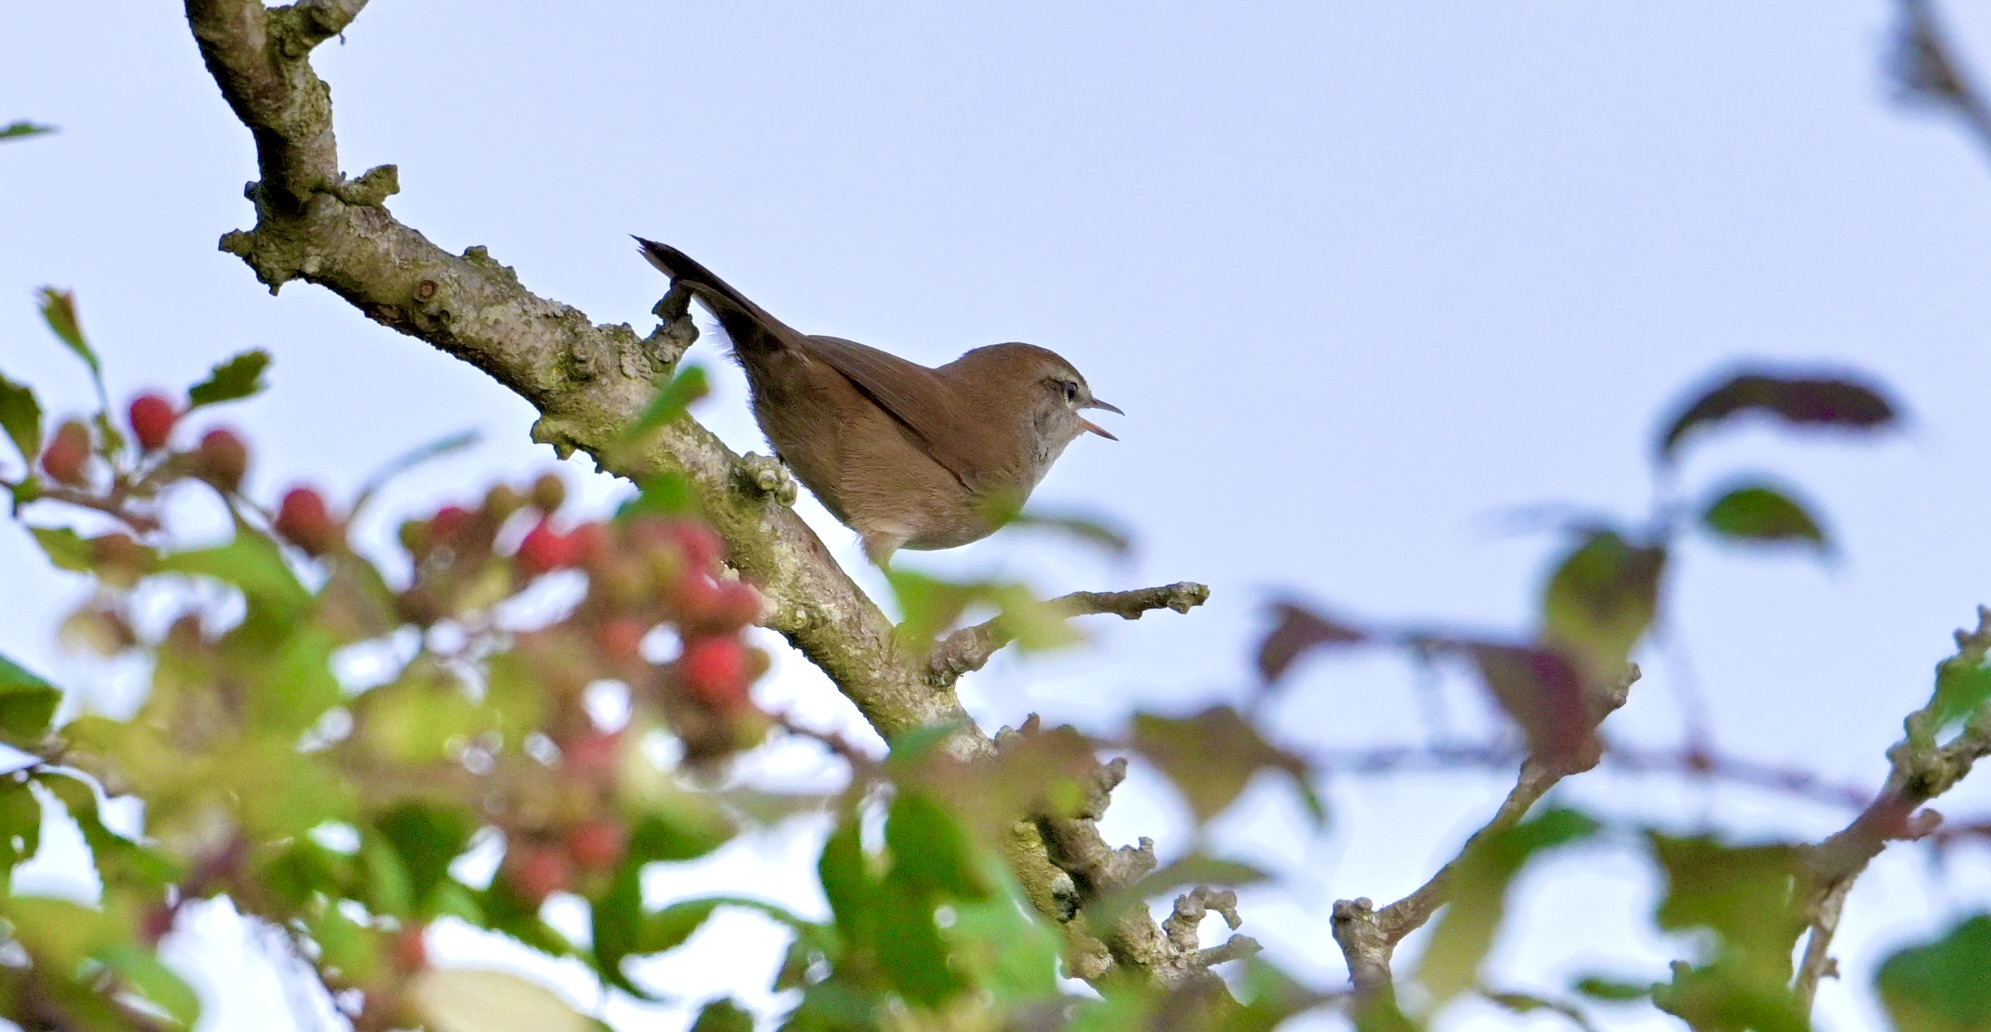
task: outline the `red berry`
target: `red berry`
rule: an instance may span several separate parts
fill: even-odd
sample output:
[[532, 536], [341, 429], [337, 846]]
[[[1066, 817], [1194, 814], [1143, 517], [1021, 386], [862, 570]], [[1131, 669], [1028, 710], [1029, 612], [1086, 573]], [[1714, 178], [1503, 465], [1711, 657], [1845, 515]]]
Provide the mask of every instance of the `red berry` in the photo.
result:
[[603, 524], [596, 522], [579, 524], [569, 532], [568, 536], [573, 547], [577, 564], [592, 567], [610, 558], [612, 553], [610, 533]]
[[672, 527], [672, 537], [685, 557], [687, 567], [692, 570], [709, 572], [715, 571], [724, 552], [724, 541], [709, 527], [703, 524], [690, 522], [677, 522]]
[[44, 450], [41, 459], [42, 468], [51, 477], [59, 482], [75, 486], [82, 486], [87, 482], [86, 467], [92, 451], [91, 437], [88, 428], [80, 422], [72, 420], [62, 424]]
[[583, 872], [597, 872], [611, 870], [621, 862], [627, 847], [627, 832], [621, 823], [611, 819], [601, 818], [584, 822], [570, 829], [566, 837], [567, 851], [574, 867]]
[[716, 710], [733, 711], [748, 703], [749, 668], [746, 646], [737, 637], [705, 637], [688, 640], [678, 663], [679, 675], [684, 686], [693, 696]]
[[589, 731], [577, 738], [561, 745], [564, 768], [576, 777], [604, 784], [613, 782], [619, 770], [622, 735], [618, 732]]
[[573, 566], [576, 562], [578, 550], [573, 539], [554, 530], [549, 522], [542, 520], [531, 529], [521, 541], [516, 554], [517, 561], [529, 576], [536, 576], [555, 570]]
[[429, 521], [434, 540], [438, 542], [447, 542], [453, 539], [469, 525], [473, 518], [473, 514], [465, 508], [455, 505], [448, 505], [438, 510]]
[[397, 971], [408, 974], [427, 968], [428, 960], [425, 937], [426, 925], [415, 923], [404, 927], [396, 933], [390, 943], [389, 958], [392, 965]]
[[641, 645], [649, 630], [649, 625], [643, 620], [628, 616], [621, 616], [613, 619], [599, 631], [599, 643], [604, 653], [616, 661], [632, 663], [642, 661]]
[[179, 415], [172, 402], [163, 396], [155, 393], [140, 394], [131, 402], [128, 413], [129, 423], [142, 451], [156, 451], [166, 446]]
[[321, 555], [335, 547], [341, 538], [341, 530], [331, 516], [323, 496], [311, 487], [296, 487], [287, 492], [281, 501], [273, 526], [278, 533], [312, 556]]
[[518, 894], [535, 907], [553, 894], [564, 890], [571, 884], [573, 875], [571, 862], [563, 850], [540, 845], [530, 845], [508, 851], [504, 864], [507, 881]]
[[224, 492], [233, 492], [239, 489], [247, 470], [249, 455], [246, 445], [236, 433], [226, 428], [217, 428], [207, 432], [202, 438], [195, 454], [195, 469], [197, 474]]

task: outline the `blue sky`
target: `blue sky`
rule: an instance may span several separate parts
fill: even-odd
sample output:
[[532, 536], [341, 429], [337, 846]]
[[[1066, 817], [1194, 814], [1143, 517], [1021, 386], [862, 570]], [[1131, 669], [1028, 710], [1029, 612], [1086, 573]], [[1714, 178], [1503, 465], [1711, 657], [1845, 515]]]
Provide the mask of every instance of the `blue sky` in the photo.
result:
[[[540, 293], [645, 329], [662, 284], [627, 242], [632, 231], [682, 247], [787, 321], [937, 364], [974, 345], [1018, 338], [1058, 349], [1128, 415], [1070, 449], [1036, 496], [1041, 507], [1105, 514], [1133, 530], [1140, 550], [1122, 563], [1037, 534], [1012, 533], [927, 561], [927, 568], [1024, 575], [1045, 592], [1202, 579], [1215, 595], [1196, 615], [1097, 625], [1090, 650], [1050, 659], [1004, 659], [963, 684], [968, 707], [992, 727], [1034, 712], [1099, 727], [1133, 706], [1177, 711], [1241, 691], [1266, 599], [1291, 592], [1372, 617], [1524, 629], [1552, 539], [1494, 532], [1497, 512], [1559, 500], [1638, 515], [1650, 501], [1644, 461], [1653, 427], [1680, 391], [1739, 357], [1870, 370], [1908, 407], [1911, 428], [1882, 442], [1801, 441], [1745, 430], [1698, 448], [1683, 473], [1690, 491], [1742, 470], [1773, 470], [1817, 503], [1842, 550], [1836, 566], [1690, 545], [1670, 586], [1675, 628], [1724, 749], [1875, 785], [1900, 723], [1991, 581], [1981, 527], [1991, 170], [1971, 139], [1890, 99], [1888, 5], [1580, 4], [1011, 4], [974, 10], [906, 5], [378, 3], [316, 61], [332, 86], [346, 170], [398, 163], [397, 215], [451, 251], [482, 243]], [[64, 408], [86, 403], [86, 381], [40, 327], [29, 294], [45, 282], [74, 288], [118, 394], [188, 383], [224, 354], [258, 345], [276, 354], [271, 393], [231, 415], [262, 445], [252, 482], [271, 495], [304, 474], [348, 490], [412, 443], [475, 427], [487, 444], [397, 487], [384, 511], [433, 503], [553, 461], [526, 438], [531, 411], [474, 371], [300, 283], [273, 299], [214, 240], [249, 221], [250, 140], [222, 104], [173, 5], [12, 5], [0, 18], [15, 51], [0, 72], [1, 117], [50, 121], [62, 134], [1, 148], [0, 365]], [[1332, 782], [1333, 830], [1310, 839], [1275, 785], [1254, 794], [1220, 833], [1290, 875], [1289, 889], [1248, 899], [1246, 930], [1323, 984], [1343, 977], [1321, 930], [1334, 897], [1399, 895], [1421, 881], [1505, 786], [1482, 776]], [[1510, 984], [1553, 987], [1580, 969], [1659, 973], [1663, 946], [1636, 929], [1653, 891], [1637, 863], [1607, 848], [1555, 861], [1528, 882], [1496, 972]], [[1279, 707], [1277, 729], [1294, 746], [1409, 741], [1421, 732], [1408, 669], [1378, 659], [1310, 665]], [[1887, 856], [1847, 907], [1844, 966], [1857, 989], [1886, 950], [1991, 897], [1980, 848], [1932, 882], [1912, 851]], [[1775, 799], [1656, 780], [1594, 776], [1573, 797], [1683, 828], [1710, 821], [1816, 838], [1844, 817]], [[50, 645], [73, 585], [49, 572], [20, 534], [0, 534], [0, 649], [79, 683], [98, 674]], [[1679, 740], [1682, 664], [1655, 655], [1616, 732], [1656, 746]], [[1111, 833], [1183, 847], [1181, 810], [1153, 780], [1138, 777], [1108, 820]], [[698, 415], [740, 449], [760, 446], [738, 379], [707, 344], [694, 351], [723, 373]], [[793, 658], [768, 693], [827, 723], [853, 714]], [[1820, 1008], [1828, 1029], [1874, 1022], [1845, 987], [1827, 985]], [[1991, 13], [1956, 10], [1961, 39], [1991, 70]], [[1485, 728], [1484, 703], [1462, 683], [1446, 695], [1457, 727]], [[215, 1004], [215, 1028], [263, 1027], [240, 1001]], [[809, 503], [804, 511], [852, 565], [852, 538]], [[1980, 784], [1941, 804], [1959, 818], [1991, 808]]]

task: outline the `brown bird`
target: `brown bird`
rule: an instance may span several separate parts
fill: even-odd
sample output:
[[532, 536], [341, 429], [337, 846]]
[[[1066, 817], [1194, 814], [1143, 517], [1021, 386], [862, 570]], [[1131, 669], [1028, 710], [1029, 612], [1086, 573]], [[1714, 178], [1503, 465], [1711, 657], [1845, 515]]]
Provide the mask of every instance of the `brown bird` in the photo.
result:
[[867, 557], [882, 567], [897, 548], [928, 550], [955, 547], [986, 537], [1015, 514], [1066, 446], [1084, 431], [1118, 439], [1080, 414], [1085, 409], [1121, 410], [1094, 397], [1084, 378], [1056, 352], [1025, 343], [1002, 343], [974, 349], [935, 369], [847, 339], [801, 333], [778, 320], [694, 260], [672, 247], [636, 237], [644, 257], [713, 313], [745, 372], [756, 420], [779, 457], [839, 521], [859, 532]]

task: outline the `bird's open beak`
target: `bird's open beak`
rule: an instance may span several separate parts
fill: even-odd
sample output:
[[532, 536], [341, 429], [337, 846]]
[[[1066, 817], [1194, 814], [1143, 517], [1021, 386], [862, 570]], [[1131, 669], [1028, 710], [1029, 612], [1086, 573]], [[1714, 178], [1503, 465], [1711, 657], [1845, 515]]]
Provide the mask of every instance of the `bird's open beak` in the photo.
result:
[[[1109, 440], [1118, 441], [1117, 437], [1091, 421], [1081, 418], [1080, 423], [1083, 431], [1093, 433]], [[1124, 412], [1114, 405], [1097, 399], [1093, 399], [1080, 407], [1101, 409], [1124, 415]]]

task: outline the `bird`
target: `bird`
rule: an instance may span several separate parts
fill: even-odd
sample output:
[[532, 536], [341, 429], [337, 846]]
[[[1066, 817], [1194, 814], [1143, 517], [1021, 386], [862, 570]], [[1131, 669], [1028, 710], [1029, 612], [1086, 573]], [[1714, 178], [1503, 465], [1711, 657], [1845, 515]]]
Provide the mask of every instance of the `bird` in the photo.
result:
[[897, 550], [951, 549], [984, 538], [1013, 517], [1067, 446], [1083, 433], [1118, 439], [1081, 413], [1091, 410], [1125, 413], [1094, 396], [1085, 378], [1061, 355], [1040, 346], [1015, 341], [973, 348], [945, 366], [929, 367], [853, 340], [800, 333], [676, 248], [637, 236], [641, 255], [714, 315], [747, 379], [755, 419], [778, 457], [838, 521], [857, 532], [867, 558], [883, 569]]

